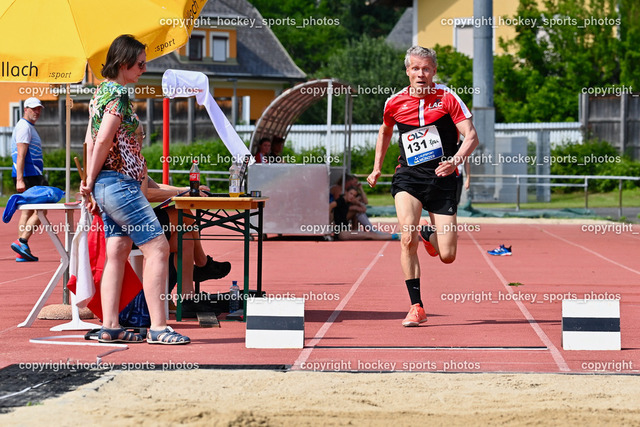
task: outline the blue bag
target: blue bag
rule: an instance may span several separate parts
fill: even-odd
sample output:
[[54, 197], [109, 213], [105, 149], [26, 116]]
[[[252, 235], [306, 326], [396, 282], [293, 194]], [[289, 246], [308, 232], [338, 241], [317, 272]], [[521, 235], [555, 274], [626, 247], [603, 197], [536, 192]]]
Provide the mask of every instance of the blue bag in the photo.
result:
[[138, 327], [142, 328], [146, 327], [150, 327], [151, 323], [150, 315], [143, 289], [136, 296], [119, 314], [119, 322], [122, 327]]

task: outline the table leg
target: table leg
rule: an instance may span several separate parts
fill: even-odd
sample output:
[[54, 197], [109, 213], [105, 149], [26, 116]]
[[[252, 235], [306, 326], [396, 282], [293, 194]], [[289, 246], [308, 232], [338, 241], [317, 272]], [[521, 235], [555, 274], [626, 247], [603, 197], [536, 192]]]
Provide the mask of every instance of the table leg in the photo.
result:
[[32, 309], [26, 320], [18, 325], [18, 327], [30, 327], [54, 290], [57, 284], [63, 276], [69, 265], [69, 256], [64, 246], [52, 229], [51, 225], [43, 211], [37, 210], [38, 216], [43, 226], [49, 235], [51, 240], [61, 257], [60, 265], [56, 270], [52, 278], [41, 295], [37, 302]]
[[183, 282], [182, 284], [183, 264], [183, 234], [184, 236], [183, 227], [183, 213], [182, 209], [178, 209], [178, 224], [177, 251], [177, 264], [176, 268], [177, 274], [177, 284], [176, 315], [176, 321], [182, 321], [182, 290]]
[[262, 292], [262, 261], [263, 255], [262, 251], [263, 245], [263, 203], [260, 203], [258, 209], [258, 228], [257, 232], [258, 234], [257, 261], [257, 296], [261, 296]]
[[247, 321], [246, 320], [246, 308], [249, 292], [250, 257], [251, 223], [250, 224], [251, 219], [250, 210], [244, 210], [244, 276], [243, 309], [243, 320]]

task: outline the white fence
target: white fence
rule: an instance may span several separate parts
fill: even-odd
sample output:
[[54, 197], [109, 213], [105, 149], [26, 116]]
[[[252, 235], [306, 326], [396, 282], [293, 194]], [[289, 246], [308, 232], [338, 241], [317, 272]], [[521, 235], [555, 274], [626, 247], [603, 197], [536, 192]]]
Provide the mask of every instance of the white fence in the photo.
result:
[[[551, 146], [569, 141], [576, 142], [583, 142], [581, 124], [577, 122], [561, 122], [559, 123], [496, 123], [495, 128], [495, 136], [526, 136], [531, 142], [541, 141], [541, 134], [548, 133]], [[287, 145], [297, 152], [325, 145], [327, 130], [327, 125], [293, 125], [287, 136]], [[351, 148], [364, 148], [375, 147], [378, 131], [380, 124], [360, 124], [351, 126]], [[336, 124], [331, 127], [331, 143], [330, 148], [332, 153], [343, 152], [345, 126]], [[243, 140], [249, 140], [255, 128], [253, 125], [236, 126], [237, 132]], [[394, 139], [398, 138], [398, 132], [394, 130]]]
[[[580, 122], [559, 122], [557, 123], [496, 123], [495, 128], [496, 136], [525, 136], [532, 142], [541, 141], [542, 133], [548, 133], [551, 146], [568, 141], [579, 142], [583, 140]], [[297, 152], [311, 149], [316, 147], [325, 146], [327, 131], [327, 125], [293, 125], [287, 137], [287, 145]], [[379, 124], [357, 124], [352, 126], [351, 139], [351, 148], [361, 148], [374, 147], [376, 142]], [[345, 125], [332, 125], [331, 134], [331, 153], [338, 153], [343, 152]], [[12, 128], [3, 126], [0, 130], [0, 157], [9, 156]], [[252, 124], [236, 126], [236, 131], [243, 140], [249, 141], [255, 128]], [[394, 140], [398, 138], [397, 131], [394, 131]]]
[[0, 127], [0, 157], [6, 157], [11, 155], [11, 140], [13, 129], [13, 127]]

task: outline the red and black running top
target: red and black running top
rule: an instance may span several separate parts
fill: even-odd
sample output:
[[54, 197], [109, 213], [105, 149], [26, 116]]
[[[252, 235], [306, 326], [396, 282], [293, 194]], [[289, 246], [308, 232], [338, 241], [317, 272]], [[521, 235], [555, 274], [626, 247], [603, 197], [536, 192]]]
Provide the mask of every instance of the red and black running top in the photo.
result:
[[411, 96], [407, 87], [386, 100], [383, 119], [385, 124], [390, 127], [397, 125], [400, 136], [399, 142], [400, 148], [399, 164], [396, 168], [396, 173], [405, 173], [418, 177], [436, 177], [435, 171], [442, 157], [448, 158], [454, 155], [458, 149], [459, 134], [456, 124], [472, 116], [470, 111], [459, 97], [445, 85], [434, 84], [426, 97], [422, 98]]

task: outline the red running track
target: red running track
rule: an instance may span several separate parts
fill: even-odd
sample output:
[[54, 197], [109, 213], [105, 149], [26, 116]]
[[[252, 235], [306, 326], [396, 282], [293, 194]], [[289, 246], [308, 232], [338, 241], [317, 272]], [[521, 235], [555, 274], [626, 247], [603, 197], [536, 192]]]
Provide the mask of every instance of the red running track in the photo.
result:
[[[64, 321], [37, 320], [31, 328], [16, 328], [26, 317], [57, 266], [58, 256], [46, 234], [36, 234], [30, 242], [33, 252], [42, 260], [36, 263], [17, 263], [9, 245], [15, 238], [16, 218], [0, 230], [1, 266], [0, 293], [3, 309], [0, 315], [0, 338], [3, 342], [0, 367], [19, 363], [95, 364], [100, 354], [102, 363], [117, 368], [231, 366], [257, 366], [326, 371], [370, 371], [638, 373], [640, 365], [640, 299], [639, 226], [617, 233], [612, 229], [602, 234], [584, 231], [583, 224], [552, 225], [544, 222], [479, 224], [460, 233], [457, 261], [448, 266], [420, 251], [423, 297], [430, 321], [416, 328], [405, 328], [400, 325], [410, 306], [399, 263], [400, 242], [365, 242], [265, 241], [264, 248], [264, 291], [278, 297], [290, 295], [308, 298], [305, 308], [305, 348], [301, 350], [246, 349], [244, 345], [244, 322], [222, 322], [222, 328], [200, 329], [195, 321], [176, 322], [172, 317], [171, 326], [193, 338], [190, 346], [153, 346], [145, 343], [129, 345], [128, 349], [106, 355], [112, 347], [38, 344], [30, 339], [63, 335], [80, 335], [84, 332], [52, 332], [48, 329]], [[563, 351], [561, 343], [561, 299], [582, 298], [586, 295], [600, 298], [621, 297], [622, 351]], [[205, 249], [217, 259], [230, 260], [234, 268], [226, 279], [207, 282], [202, 289], [210, 292], [227, 291], [231, 280], [241, 280], [242, 244], [238, 241], [204, 241]], [[491, 257], [485, 252], [503, 243], [514, 247], [512, 257]], [[49, 304], [62, 302], [61, 284], [49, 300]], [[54, 225], [62, 223], [62, 215], [49, 217]], [[61, 341], [85, 343], [81, 338], [69, 338]], [[522, 286], [507, 286], [512, 282], [521, 282]], [[255, 261], [255, 247], [251, 255]]]

